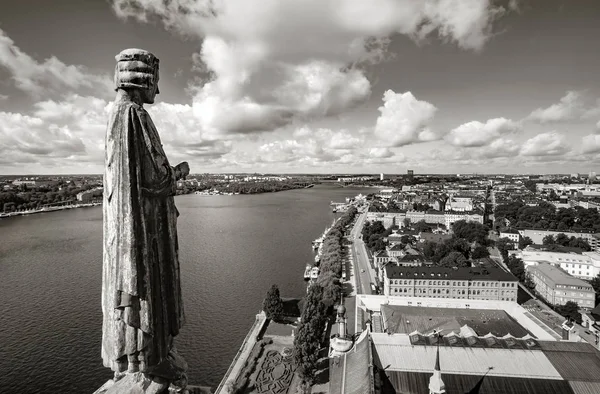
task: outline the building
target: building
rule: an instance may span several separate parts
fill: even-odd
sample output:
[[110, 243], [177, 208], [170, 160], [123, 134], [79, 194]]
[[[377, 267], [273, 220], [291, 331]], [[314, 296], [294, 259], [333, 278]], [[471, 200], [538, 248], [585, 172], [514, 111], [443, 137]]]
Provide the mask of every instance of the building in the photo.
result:
[[412, 210], [405, 213], [406, 217], [412, 222], [410, 223], [415, 223], [420, 221], [424, 221], [429, 224], [446, 224], [446, 217], [444, 212], [442, 212], [431, 210], [426, 212], [422, 211], [416, 211]]
[[528, 247], [516, 255], [524, 261], [525, 265], [536, 265], [542, 263], [547, 263], [560, 268], [574, 277], [582, 279], [590, 280], [600, 274], [600, 253], [596, 252], [570, 253], [553, 252], [536, 249], [531, 247]]
[[454, 222], [461, 220], [477, 222], [483, 224], [483, 215], [479, 212], [475, 211], [471, 212], [452, 212], [450, 211], [442, 212], [431, 210], [426, 212], [412, 210], [405, 212], [394, 213], [386, 212], [369, 212], [366, 219], [370, 221], [381, 221], [386, 228], [388, 228], [393, 225], [401, 225], [406, 217], [412, 224], [420, 221], [424, 221], [429, 224], [440, 224], [450, 228]]
[[409, 266], [396, 266], [386, 265], [383, 271], [384, 294], [390, 296], [411, 297], [448, 298], [485, 300], [517, 301], [518, 279], [512, 275], [498, 268], [469, 267], [453, 268], [426, 266], [413, 267]]
[[551, 235], [554, 237], [561, 233], [569, 237], [573, 237], [580, 238], [584, 239], [590, 246], [593, 251], [600, 252], [600, 233], [585, 233], [558, 231], [545, 230], [523, 229], [518, 230], [519, 234], [523, 237], [528, 237], [532, 240], [534, 244], [543, 244], [543, 240], [545, 236]]
[[469, 197], [461, 196], [451, 196], [446, 203], [446, 209], [450, 211], [463, 212], [468, 212], [473, 211], [474, 207], [473, 202], [473, 198]]
[[424, 393], [469, 393], [585, 394], [600, 393], [600, 352], [588, 343], [577, 342], [577, 336], [562, 341], [560, 335], [515, 302], [447, 299], [422, 299], [366, 295], [357, 295], [355, 316], [363, 316], [367, 321], [366, 325], [357, 328], [358, 339], [354, 347], [342, 356], [330, 359], [330, 377], [329, 394], [353, 393]]
[[449, 229], [451, 228], [453, 223], [457, 221], [464, 220], [468, 222], [477, 222], [483, 225], [483, 219], [484, 219], [482, 214], [477, 212], [445, 212], [444, 218], [446, 227]]
[[527, 270], [531, 273], [532, 278], [536, 286], [535, 289], [545, 300], [554, 305], [563, 305], [570, 301], [575, 302], [582, 308], [590, 309], [594, 307], [595, 303], [595, 292], [592, 286], [587, 282], [573, 277], [564, 271], [550, 264], [544, 263], [536, 265], [527, 266]]
[[507, 238], [513, 242], [514, 243], [518, 243], [520, 239], [520, 234], [518, 231], [514, 230], [508, 230], [504, 232], [500, 232], [499, 235], [500, 238]]
[[600, 338], [600, 304], [588, 312], [582, 313], [582, 326], [586, 327], [596, 335], [597, 342]]
[[12, 185], [17, 186], [25, 185], [26, 186], [35, 186], [39, 184], [40, 183], [34, 180], [16, 180], [12, 182]]

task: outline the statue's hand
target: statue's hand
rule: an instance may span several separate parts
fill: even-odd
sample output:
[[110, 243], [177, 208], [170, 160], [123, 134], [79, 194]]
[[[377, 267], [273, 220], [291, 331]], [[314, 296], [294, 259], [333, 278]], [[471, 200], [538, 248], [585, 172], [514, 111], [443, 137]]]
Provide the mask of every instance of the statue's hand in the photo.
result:
[[189, 168], [189, 164], [186, 162], [182, 162], [175, 167], [176, 173], [177, 176], [178, 174], [178, 179], [185, 179], [186, 176], [189, 175], [190, 170]]

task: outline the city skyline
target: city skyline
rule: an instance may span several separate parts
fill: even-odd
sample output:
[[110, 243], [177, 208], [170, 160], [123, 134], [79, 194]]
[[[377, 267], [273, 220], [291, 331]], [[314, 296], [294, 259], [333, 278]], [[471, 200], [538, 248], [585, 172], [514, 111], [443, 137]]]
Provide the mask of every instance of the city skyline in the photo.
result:
[[600, 161], [600, 89], [596, 76], [600, 58], [590, 45], [599, 34], [600, 5], [591, 0], [534, 2], [530, 1], [431, 0], [418, 3], [382, 0], [365, 3], [348, 0], [289, 2], [218, 1], [204, 2], [173, 1], [168, 7], [161, 1], [143, 0], [103, 2], [60, 0], [42, 14], [31, 13], [30, 9], [44, 9], [41, 0], [30, 0], [6, 7], [0, 22], [0, 174], [102, 174], [107, 113], [115, 94], [112, 81], [116, 53], [127, 47], [145, 48], [161, 59], [160, 93], [155, 104], [147, 106], [173, 164], [186, 159], [193, 173], [272, 173], [405, 174], [408, 168], [418, 173], [568, 174], [595, 171]]

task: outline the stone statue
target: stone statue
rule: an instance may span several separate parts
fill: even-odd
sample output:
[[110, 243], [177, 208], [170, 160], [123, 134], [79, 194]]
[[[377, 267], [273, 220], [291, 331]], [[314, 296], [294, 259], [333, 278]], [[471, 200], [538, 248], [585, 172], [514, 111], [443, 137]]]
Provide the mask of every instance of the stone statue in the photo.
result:
[[179, 333], [185, 319], [181, 292], [178, 253], [177, 220], [178, 213], [174, 201], [177, 180], [184, 178], [190, 173], [186, 161], [172, 168], [164, 152], [157, 130], [142, 104], [152, 104], [158, 92], [159, 61], [152, 53], [137, 49], [126, 49], [116, 56], [115, 80], [117, 95], [108, 123], [106, 143], [103, 213], [104, 217], [104, 240], [102, 296], [103, 322], [102, 352], [103, 364], [115, 372], [112, 387], [106, 393], [139, 392], [139, 388], [128, 390], [123, 382], [117, 390], [121, 380], [129, 380], [142, 386], [144, 393], [162, 393], [177, 386], [180, 392], [185, 392], [187, 363], [175, 352], [173, 340]]

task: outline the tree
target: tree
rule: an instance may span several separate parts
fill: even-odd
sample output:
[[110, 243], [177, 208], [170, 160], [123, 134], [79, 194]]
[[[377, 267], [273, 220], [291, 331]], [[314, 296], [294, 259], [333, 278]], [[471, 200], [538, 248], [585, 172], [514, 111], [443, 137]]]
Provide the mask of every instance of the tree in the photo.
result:
[[555, 239], [555, 243], [560, 245], [563, 246], [568, 246], [570, 240], [568, 236], [567, 236], [563, 233], [559, 233], [556, 237]]
[[512, 244], [513, 246], [513, 243], [509, 238], [505, 237], [499, 239], [497, 243], [497, 247], [500, 253], [503, 258], [505, 261], [508, 257], [508, 251], [513, 249]]
[[518, 248], [522, 250], [523, 249], [524, 249], [528, 246], [533, 244], [533, 242], [531, 238], [529, 237], [520, 237], [518, 245]]
[[572, 236], [569, 241], [568, 245], [566, 246], [583, 249], [585, 251], [591, 251], [591, 247], [587, 241], [581, 238], [577, 238], [574, 236]]
[[448, 255], [441, 259], [438, 265], [442, 267], [446, 267], [450, 268], [455, 267], [466, 267], [470, 266], [470, 264], [462, 253], [455, 251], [451, 251]]
[[411, 235], [405, 234], [400, 238], [400, 242], [405, 245], [409, 244], [413, 244], [416, 243], [416, 239], [415, 237]]
[[450, 239], [443, 242], [448, 246], [450, 250], [462, 253], [465, 258], [468, 259], [471, 251], [471, 247], [468, 241], [462, 238], [454, 237]]
[[572, 301], [568, 301], [563, 305], [559, 305], [554, 308], [560, 314], [566, 318], [570, 318], [578, 323], [582, 323], [582, 318], [579, 312], [579, 308], [577, 303]]
[[553, 235], [549, 234], [544, 237], [542, 241], [543, 245], [549, 245], [556, 244], [555, 240]]
[[464, 220], [459, 220], [452, 225], [452, 230], [456, 238], [463, 238], [470, 242], [477, 242], [481, 244], [486, 244], [486, 241], [489, 229], [481, 223], [475, 222], [468, 222]]
[[269, 290], [263, 302], [263, 309], [267, 317], [268, 318], [276, 321], [282, 317], [283, 311], [283, 302], [280, 296], [280, 292], [277, 285], [275, 283]]
[[513, 255], [504, 260], [505, 263], [513, 275], [521, 282], [525, 282], [527, 272], [525, 268], [523, 260]]
[[591, 280], [590, 283], [592, 286], [596, 294], [595, 301], [596, 305], [600, 300], [600, 274], [599, 274]]
[[436, 252], [437, 243], [432, 241], [427, 241], [422, 245], [423, 254], [426, 258], [431, 259], [433, 258]]
[[522, 283], [530, 290], [534, 290], [536, 286], [532, 275], [529, 271], [526, 271], [525, 278], [524, 282]]
[[340, 299], [341, 291], [341, 285], [339, 281], [339, 277], [335, 273], [331, 271], [325, 271], [327, 272], [322, 272], [317, 281], [323, 288], [323, 296], [322, 301], [325, 306], [329, 307], [333, 305]]
[[298, 329], [294, 339], [294, 361], [301, 379], [310, 386], [314, 381], [317, 369], [322, 338], [326, 323], [326, 307], [321, 301], [323, 294], [323, 288], [318, 284], [313, 284], [309, 288]]
[[477, 259], [489, 257], [491, 255], [486, 247], [482, 245], [477, 245], [474, 249], [471, 256], [473, 259]]
[[415, 223], [414, 228], [417, 232], [431, 232], [430, 227], [425, 221], [426, 220], [422, 220]]

